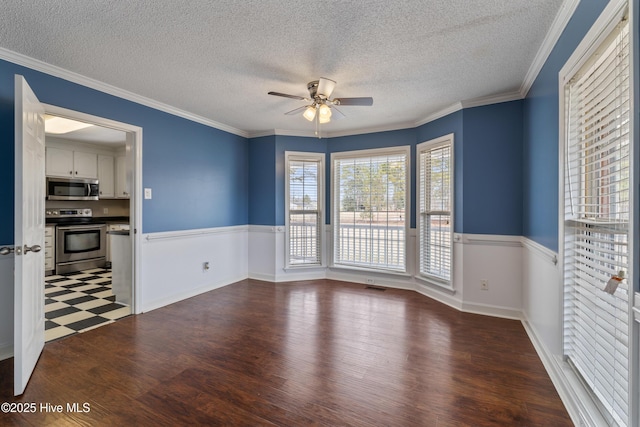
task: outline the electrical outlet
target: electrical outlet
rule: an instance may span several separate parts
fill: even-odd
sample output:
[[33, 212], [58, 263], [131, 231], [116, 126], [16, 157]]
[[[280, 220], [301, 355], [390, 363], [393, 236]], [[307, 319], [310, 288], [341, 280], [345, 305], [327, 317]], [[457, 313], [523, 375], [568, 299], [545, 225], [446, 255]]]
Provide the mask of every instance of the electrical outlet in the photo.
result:
[[203, 270], [206, 271], [210, 269], [210, 263], [208, 261], [203, 263]]
[[375, 280], [372, 278], [367, 278], [366, 280], [366, 284], [371, 285], [375, 284]]
[[108, 208], [104, 207], [106, 208], [103, 208], [103, 214], [108, 214]]
[[489, 288], [488, 280], [484, 279], [483, 278], [480, 282], [480, 289], [488, 292]]

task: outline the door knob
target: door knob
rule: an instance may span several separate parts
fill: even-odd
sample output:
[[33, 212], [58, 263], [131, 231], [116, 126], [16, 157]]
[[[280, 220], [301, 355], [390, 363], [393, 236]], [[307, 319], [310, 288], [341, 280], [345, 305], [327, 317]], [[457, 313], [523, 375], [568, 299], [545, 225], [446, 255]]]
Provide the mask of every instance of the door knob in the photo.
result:
[[30, 251], [35, 253], [40, 252], [42, 248], [41, 247], [40, 245], [34, 245], [30, 247], [25, 244], [24, 247], [24, 253], [30, 252]]
[[1, 248], [0, 249], [0, 255], [7, 255], [14, 252], [14, 248], [12, 247], [3, 247]]

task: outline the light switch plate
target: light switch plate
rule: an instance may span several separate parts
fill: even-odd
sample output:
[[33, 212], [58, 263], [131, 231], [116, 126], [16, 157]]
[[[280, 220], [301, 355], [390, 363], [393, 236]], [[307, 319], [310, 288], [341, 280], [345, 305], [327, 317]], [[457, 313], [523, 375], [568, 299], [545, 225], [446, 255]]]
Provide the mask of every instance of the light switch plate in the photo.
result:
[[152, 189], [150, 188], [144, 188], [144, 198], [147, 199], [152, 199]]

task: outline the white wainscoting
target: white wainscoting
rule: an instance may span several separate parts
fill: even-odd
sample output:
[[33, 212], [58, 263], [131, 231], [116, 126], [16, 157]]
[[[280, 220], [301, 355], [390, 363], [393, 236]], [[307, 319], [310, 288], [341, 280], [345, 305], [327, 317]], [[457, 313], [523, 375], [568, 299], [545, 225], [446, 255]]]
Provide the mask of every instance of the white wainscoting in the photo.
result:
[[[300, 267], [286, 268], [285, 247], [285, 241], [286, 235], [284, 226], [271, 226], [251, 225], [249, 228], [249, 255], [248, 259], [249, 277], [253, 279], [275, 282], [283, 282], [301, 280], [313, 280], [326, 278], [326, 267]], [[325, 236], [329, 236], [328, 227], [325, 231]], [[324, 245], [323, 250], [327, 247]]]
[[552, 355], [562, 355], [562, 312], [563, 308], [562, 279], [556, 253], [529, 239], [523, 237], [522, 280], [523, 305], [522, 310], [525, 321], [531, 330], [535, 332], [537, 339]]
[[[276, 282], [276, 234], [284, 234], [284, 227], [250, 225], [248, 239], [249, 243], [248, 252], [248, 276], [253, 279]], [[283, 229], [278, 232], [278, 228]]]
[[[14, 258], [13, 254], [0, 256], [0, 361], [13, 356], [14, 328]], [[0, 247], [5, 246], [13, 246], [11, 245], [0, 245]]]
[[[411, 229], [409, 233], [407, 260], [408, 270], [407, 274], [395, 274], [334, 267], [307, 269], [285, 269], [284, 247], [285, 231], [283, 226], [253, 226], [249, 226], [249, 278], [278, 282], [297, 280], [308, 280], [324, 278], [403, 289], [414, 290], [462, 311], [521, 320], [522, 300], [522, 291], [521, 284], [522, 244], [520, 236], [511, 236], [456, 234], [456, 240], [454, 244], [454, 268], [452, 289], [447, 289], [415, 278], [417, 263], [416, 229]], [[326, 225], [324, 252], [326, 264], [330, 265], [331, 227]], [[480, 280], [487, 280], [489, 284], [489, 291], [480, 290]]]
[[[141, 295], [137, 295], [143, 312], [155, 309], [244, 279], [248, 277], [247, 258], [249, 250], [247, 225], [229, 227], [144, 234], [142, 241], [142, 278]], [[204, 262], [209, 262], [209, 270], [204, 269]]]
[[[462, 234], [463, 257], [462, 264], [462, 279], [456, 286], [462, 286], [462, 311], [521, 320], [522, 302], [522, 245], [521, 236], [492, 235]], [[487, 281], [489, 290], [481, 290], [481, 281]]]
[[529, 239], [522, 238], [523, 247], [522, 262], [522, 300], [523, 324], [527, 333], [544, 365], [573, 422], [581, 426], [598, 426], [607, 424], [598, 411], [589, 394], [573, 371], [563, 359], [563, 299], [561, 267], [556, 253]]

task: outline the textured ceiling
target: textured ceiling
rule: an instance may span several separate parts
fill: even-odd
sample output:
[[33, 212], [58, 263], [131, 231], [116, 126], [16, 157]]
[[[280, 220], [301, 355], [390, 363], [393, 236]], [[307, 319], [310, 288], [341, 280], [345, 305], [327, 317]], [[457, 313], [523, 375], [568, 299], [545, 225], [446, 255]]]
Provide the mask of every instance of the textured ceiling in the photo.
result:
[[266, 95], [269, 90], [308, 97], [306, 83], [323, 76], [337, 81], [334, 97], [373, 96], [373, 107], [345, 106], [340, 109], [347, 117], [322, 126], [326, 133], [353, 132], [415, 123], [457, 102], [519, 90], [551, 24], [562, 4], [562, 0], [401, 0], [247, 1], [227, 0], [205, 1], [136, 0], [122, 1], [77, 0], [73, 1], [5, 0], [0, 9], [0, 43], [2, 47], [251, 134], [277, 129], [301, 134], [313, 130], [313, 125], [299, 116], [288, 116], [283, 113], [306, 104], [302, 101]]

